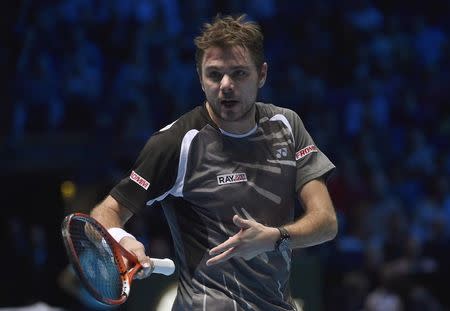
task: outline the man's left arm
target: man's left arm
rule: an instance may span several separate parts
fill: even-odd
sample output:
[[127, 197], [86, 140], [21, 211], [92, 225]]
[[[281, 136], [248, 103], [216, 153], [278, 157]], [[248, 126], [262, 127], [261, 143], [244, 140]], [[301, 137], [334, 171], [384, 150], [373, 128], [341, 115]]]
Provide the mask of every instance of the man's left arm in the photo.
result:
[[338, 228], [336, 214], [328, 191], [325, 182], [321, 179], [314, 179], [303, 186], [298, 192], [299, 199], [305, 210], [305, 215], [293, 223], [283, 227], [289, 232], [291, 238], [291, 247], [296, 248], [312, 246], [334, 239], [337, 233]]
[[[284, 228], [288, 231], [291, 238], [290, 248], [298, 248], [316, 245], [333, 239], [337, 233], [337, 220], [333, 205], [325, 183], [322, 179], [315, 179], [306, 183], [298, 192], [299, 199], [305, 210], [305, 214], [293, 223], [285, 225]], [[210, 250], [210, 255], [214, 256], [207, 261], [208, 265], [216, 264], [227, 260], [233, 257], [242, 257], [248, 260], [264, 252], [273, 251], [275, 246], [276, 241], [280, 238], [280, 233], [277, 228], [265, 226], [253, 220], [248, 220], [235, 215], [232, 221], [241, 229], [238, 233], [232, 236], [227, 240]]]

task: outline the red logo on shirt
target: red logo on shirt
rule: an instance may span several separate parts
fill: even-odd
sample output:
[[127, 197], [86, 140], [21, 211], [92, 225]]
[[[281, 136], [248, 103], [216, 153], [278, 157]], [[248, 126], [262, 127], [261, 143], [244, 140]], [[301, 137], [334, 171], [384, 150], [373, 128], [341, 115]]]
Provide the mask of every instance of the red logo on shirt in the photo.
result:
[[147, 190], [150, 185], [150, 183], [134, 171], [132, 171], [130, 177], [130, 179], [146, 190]]
[[295, 156], [296, 160], [298, 160], [313, 152], [318, 152], [318, 148], [314, 145], [310, 145], [306, 147], [298, 151], [297, 151]]

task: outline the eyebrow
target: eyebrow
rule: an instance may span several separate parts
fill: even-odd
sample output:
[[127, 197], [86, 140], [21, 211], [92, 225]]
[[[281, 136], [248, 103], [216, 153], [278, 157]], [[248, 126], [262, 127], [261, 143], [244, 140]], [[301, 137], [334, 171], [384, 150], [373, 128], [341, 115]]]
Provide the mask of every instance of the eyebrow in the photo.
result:
[[[238, 65], [237, 66], [233, 66], [229, 69], [234, 70], [242, 69], [246, 70], [250, 70], [250, 66]], [[223, 67], [212, 65], [214, 66], [209, 66], [205, 67], [205, 70], [217, 70], [219, 71], [223, 69]]]

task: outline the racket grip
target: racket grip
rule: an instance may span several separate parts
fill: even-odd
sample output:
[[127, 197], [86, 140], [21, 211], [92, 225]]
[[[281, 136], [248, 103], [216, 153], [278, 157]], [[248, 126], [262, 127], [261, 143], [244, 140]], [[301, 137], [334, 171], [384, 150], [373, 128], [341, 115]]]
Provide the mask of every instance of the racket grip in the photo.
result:
[[150, 259], [152, 260], [154, 267], [154, 269], [152, 273], [155, 273], [167, 275], [167, 276], [173, 274], [173, 273], [175, 269], [175, 265], [173, 261], [167, 258], [163, 259], [153, 258]]

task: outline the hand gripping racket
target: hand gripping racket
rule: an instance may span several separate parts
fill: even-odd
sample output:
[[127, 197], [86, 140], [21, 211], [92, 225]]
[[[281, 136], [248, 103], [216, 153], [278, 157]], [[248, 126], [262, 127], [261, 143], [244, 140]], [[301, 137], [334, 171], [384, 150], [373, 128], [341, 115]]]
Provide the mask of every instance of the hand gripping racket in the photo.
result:
[[[65, 217], [62, 224], [62, 234], [65, 247], [69, 258], [78, 276], [87, 289], [92, 295], [98, 301], [108, 305], [118, 305], [124, 303], [128, 297], [132, 281], [135, 274], [141, 269], [141, 265], [135, 256], [122, 247], [107, 231], [103, 226], [90, 216], [79, 213], [74, 213]], [[175, 267], [173, 261], [169, 259], [159, 259], [151, 258], [152, 265], [151, 269], [153, 273], [157, 273], [167, 275], [171, 275], [174, 271]], [[128, 265], [132, 269], [128, 269], [123, 257], [128, 260]]]

